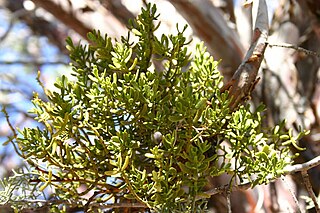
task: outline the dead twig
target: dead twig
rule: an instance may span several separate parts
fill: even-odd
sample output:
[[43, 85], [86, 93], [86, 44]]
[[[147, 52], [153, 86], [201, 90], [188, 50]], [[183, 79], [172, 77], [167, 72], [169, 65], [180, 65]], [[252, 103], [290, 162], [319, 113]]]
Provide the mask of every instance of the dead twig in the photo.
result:
[[312, 168], [317, 166], [320, 165], [320, 156], [318, 156], [309, 161], [301, 164], [292, 165], [285, 167], [285, 174], [292, 174], [298, 172], [307, 171]]
[[315, 57], [320, 57], [320, 54], [316, 52], [300, 47], [299, 46], [286, 43], [276, 44], [269, 43], [268, 45], [271, 47], [280, 47], [294, 49], [297, 51], [305, 53], [306, 55], [317, 56]]
[[28, 60], [16, 60], [14, 61], [0, 61], [0, 65], [15, 65], [19, 64], [26, 65], [36, 66], [49, 65], [69, 65], [69, 63], [65, 61], [44, 61], [36, 60], [32, 61]]
[[302, 174], [303, 181], [308, 193], [312, 200], [314, 204], [316, 212], [318, 213], [320, 212], [320, 208], [318, 203], [317, 198], [314, 193], [312, 187], [307, 170], [303, 170], [302, 172], [301, 170], [301, 176]]
[[290, 186], [288, 182], [285, 178], [285, 176], [282, 176], [281, 179], [285, 184], [287, 186], [287, 190], [289, 191], [292, 198], [293, 198], [294, 202], [295, 203], [297, 207], [297, 211], [300, 213], [302, 213], [302, 211], [299, 205], [299, 203], [296, 196], [293, 191], [292, 187]]

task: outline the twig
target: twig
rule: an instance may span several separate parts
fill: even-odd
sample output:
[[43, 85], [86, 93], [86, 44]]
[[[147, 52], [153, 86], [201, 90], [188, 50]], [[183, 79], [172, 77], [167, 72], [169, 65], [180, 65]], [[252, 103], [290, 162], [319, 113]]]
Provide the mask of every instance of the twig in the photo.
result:
[[13, 134], [13, 137], [12, 138], [8, 137], [8, 142], [12, 143], [13, 147], [15, 151], [19, 156], [23, 158], [24, 156], [23, 154], [19, 152], [19, 149], [13, 141], [13, 139], [17, 137], [17, 133], [13, 126], [12, 125], [10, 121], [9, 116], [4, 106], [2, 108], [2, 112], [4, 113], [6, 120], [6, 121], [9, 126], [9, 127]]
[[308, 173], [306, 170], [302, 170], [304, 171], [301, 171], [301, 173], [303, 180], [305, 186], [308, 192], [308, 193], [312, 200], [314, 204], [316, 212], [318, 213], [320, 212], [320, 208], [318, 203], [317, 198], [314, 193], [311, 185]]
[[231, 193], [228, 189], [226, 193], [227, 205], [228, 213], [232, 213], [231, 202]]
[[[210, 196], [223, 193], [229, 190], [231, 191], [246, 190], [250, 188], [251, 186], [251, 184], [249, 183], [244, 183], [246, 184], [235, 185], [234, 184], [231, 188], [229, 184], [228, 184], [214, 188], [203, 193], [207, 194], [205, 195], [210, 195]], [[202, 197], [198, 196], [200, 197], [195, 198], [197, 199], [201, 199]]]
[[0, 36], [0, 43], [4, 41], [7, 37], [13, 28], [15, 20], [22, 16], [26, 15], [29, 12], [23, 9], [21, 9], [16, 11], [12, 14], [12, 15], [11, 19], [10, 19], [8, 28], [7, 28], [3, 34], [3, 35]]
[[103, 208], [150, 208], [145, 205], [146, 204], [140, 203], [121, 203], [107, 204], [103, 204], [93, 203], [95, 204], [91, 204], [91, 206]]
[[294, 49], [300, 52], [304, 52], [305, 54], [314, 56], [319, 57], [320, 57], [320, 54], [316, 52], [308, 50], [304, 48], [300, 47], [299, 46], [286, 43], [276, 44], [269, 43], [269, 46], [272, 47], [278, 47], [289, 48]]
[[[103, 209], [112, 208], [148, 208], [147, 206], [142, 203], [108, 203], [104, 204], [98, 203], [92, 203], [91, 202], [90, 207], [98, 207]], [[66, 200], [38, 200], [40, 199], [34, 200], [28, 199], [25, 199], [21, 200], [13, 200], [9, 202], [14, 203], [32, 203], [37, 204], [41, 203], [41, 204], [46, 206], [60, 204], [70, 204], [74, 205], [76, 203], [71, 203], [70, 201]]]
[[281, 176], [281, 180], [284, 182], [287, 187], [287, 188], [291, 195], [297, 207], [298, 212], [302, 213], [302, 211], [299, 205], [299, 203], [296, 197], [296, 196], [293, 191], [292, 188], [288, 183], [288, 182], [285, 178], [285, 176]]
[[[301, 164], [291, 165], [284, 168], [284, 172], [283, 175], [293, 174], [293, 173], [297, 172], [306, 171], [310, 169], [319, 165], [320, 165], [320, 156], [317, 157], [307, 162]], [[210, 196], [217, 194], [220, 194], [225, 192], [228, 190], [233, 191], [242, 190], [246, 190], [250, 188], [252, 184], [248, 183], [244, 183], [244, 184], [237, 185], [233, 185], [230, 189], [230, 185], [228, 184], [208, 190], [209, 191], [203, 192], [207, 195], [211, 195]], [[203, 197], [197, 197], [197, 199], [201, 199]], [[277, 179], [276, 177], [273, 181]]]
[[309, 170], [310, 169], [319, 165], [320, 165], [320, 156], [318, 156], [309, 161], [301, 164], [291, 165], [284, 168], [284, 173], [287, 174], [292, 174], [296, 172], [300, 172]]
[[14, 65], [18, 64], [27, 65], [39, 66], [44, 65], [60, 65], [58, 64], [65, 65], [69, 65], [69, 63], [65, 61], [36, 61], [20, 60], [17, 60], [13, 61], [0, 61], [0, 65]]
[[11, 130], [15, 138], [16, 136], [17, 138], [17, 133], [16, 132], [10, 121], [9, 116], [4, 106], [2, 108], [2, 112], [4, 113], [7, 123], [9, 126], [9, 127]]

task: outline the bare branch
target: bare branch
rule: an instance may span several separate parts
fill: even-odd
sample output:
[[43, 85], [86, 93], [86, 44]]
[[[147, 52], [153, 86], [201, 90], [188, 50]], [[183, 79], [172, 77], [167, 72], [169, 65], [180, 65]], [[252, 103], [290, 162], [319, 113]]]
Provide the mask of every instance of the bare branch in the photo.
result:
[[106, 204], [101, 204], [103, 205], [96, 203], [91, 205], [92, 206], [93, 206], [105, 208], [148, 208], [147, 206], [142, 203], [122, 203]]
[[289, 185], [288, 181], [287, 181], [285, 176], [282, 176], [281, 179], [286, 185], [287, 186], [287, 190], [289, 191], [291, 196], [292, 196], [293, 199], [295, 204], [296, 204], [298, 212], [301, 213], [302, 211], [299, 205], [299, 203], [296, 196], [293, 191], [292, 187]]
[[273, 44], [269, 43], [269, 46], [272, 47], [278, 47], [289, 48], [297, 50], [297, 51], [305, 53], [306, 55], [310, 55], [318, 57], [320, 57], [320, 54], [316, 52], [308, 50], [304, 48], [300, 47], [299, 46], [286, 43], [277, 44]]
[[[228, 184], [214, 188], [204, 192], [205, 194], [210, 196], [218, 194], [224, 193], [229, 190], [231, 191], [246, 190], [250, 188], [251, 186], [251, 184], [249, 183], [244, 183], [246, 184], [234, 185], [231, 188], [229, 184]], [[198, 196], [197, 199], [201, 199], [204, 197]]]
[[301, 164], [292, 165], [288, 166], [283, 170], [285, 170], [285, 174], [292, 174], [296, 172], [301, 172], [306, 171], [310, 169], [319, 165], [320, 165], [320, 156], [318, 156], [309, 161]]
[[48, 65], [60, 65], [58, 64], [65, 65], [69, 65], [69, 62], [63, 61], [37, 61], [21, 60], [17, 60], [13, 61], [0, 61], [0, 65], [14, 65], [18, 64], [27, 65], [37, 66]]
[[318, 203], [317, 198], [314, 193], [311, 185], [309, 177], [308, 172], [303, 170], [302, 172], [301, 170], [301, 174], [303, 178], [303, 181], [307, 190], [309, 195], [311, 198], [313, 202], [317, 213], [319, 213], [320, 212], [320, 208]]
[[86, 26], [80, 21], [70, 12], [65, 11], [61, 6], [50, 0], [45, 1], [41, 0], [33, 0], [34, 3], [38, 6], [43, 8], [49, 12], [62, 22], [74, 30], [80, 35], [85, 38], [86, 38], [87, 33], [91, 30], [90, 28]]
[[[88, 33], [93, 29], [98, 28], [104, 33], [110, 34], [108, 36], [118, 37], [120, 35], [125, 33], [125, 28], [123, 24], [113, 15], [100, 4], [96, 1], [86, 1], [86, 13], [85, 11], [75, 7], [72, 3], [68, 6], [64, 5], [65, 1], [61, 0], [57, 1], [49, 0], [31, 0], [39, 7], [41, 7], [50, 13], [58, 19], [67, 26], [75, 31], [84, 38], [86, 38]], [[95, 14], [99, 14], [99, 16], [95, 16]], [[77, 1], [71, 1], [75, 3]], [[95, 11], [94, 13], [89, 11]]]
[[[221, 90], [223, 92], [227, 90], [229, 91], [229, 96], [234, 98], [230, 104], [230, 109], [232, 110], [236, 108], [239, 104], [247, 99], [250, 95], [254, 87], [258, 80], [256, 79], [260, 65], [264, 57], [264, 53], [267, 45], [268, 29], [268, 21], [267, 6], [265, 0], [259, 0], [259, 5], [258, 6], [255, 26], [254, 30], [253, 39], [250, 47], [242, 63], [238, 68], [232, 78]], [[254, 5], [258, 1], [253, 1]]]

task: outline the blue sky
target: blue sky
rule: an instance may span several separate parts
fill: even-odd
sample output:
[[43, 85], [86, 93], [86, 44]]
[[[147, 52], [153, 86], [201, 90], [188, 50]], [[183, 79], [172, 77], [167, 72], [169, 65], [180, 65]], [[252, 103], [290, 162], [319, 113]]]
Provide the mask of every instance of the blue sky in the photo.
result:
[[[38, 67], [32, 65], [16, 64], [11, 64], [11, 65], [0, 63], [0, 87], [1, 91], [6, 90], [11, 91], [8, 93], [0, 93], [0, 108], [2, 108], [2, 104], [12, 104], [19, 110], [26, 112], [32, 108], [33, 106], [30, 99], [33, 91], [42, 93], [42, 90], [36, 80], [37, 70], [40, 69], [42, 77], [46, 86], [51, 86], [56, 78], [64, 72], [68, 72], [70, 68], [63, 65], [46, 65]], [[27, 52], [32, 51], [36, 52], [36, 59], [40, 61], [64, 61], [68, 63], [68, 57], [62, 56], [57, 48], [49, 43], [45, 37], [38, 38], [32, 35], [32, 33], [26, 25], [16, 20], [8, 35], [0, 44], [0, 62], [15, 61], [31, 61], [35, 60], [35, 57]], [[20, 162], [20, 160], [14, 152], [12, 145], [2, 146], [3, 142], [7, 140], [5, 133], [12, 133], [8, 129], [5, 119], [4, 114], [0, 112], [0, 132], [5, 135], [0, 135], [0, 155], [4, 152], [11, 154], [2, 162], [5, 164], [16, 164]], [[18, 121], [19, 123], [18, 127], [23, 128], [24, 126], [33, 127], [38, 124], [30, 119], [26, 122], [22, 122], [22, 115], [9, 110], [11, 123], [16, 125]], [[8, 28], [10, 19], [9, 15], [4, 9], [0, 9], [0, 37], [2, 37]], [[0, 165], [0, 178], [2, 174], [5, 165]]]

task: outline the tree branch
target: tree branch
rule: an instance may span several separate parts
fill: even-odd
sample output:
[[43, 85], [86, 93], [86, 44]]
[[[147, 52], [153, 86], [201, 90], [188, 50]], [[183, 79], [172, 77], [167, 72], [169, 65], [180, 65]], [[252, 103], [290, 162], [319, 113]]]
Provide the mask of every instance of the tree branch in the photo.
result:
[[[96, 1], [86, 1], [86, 8], [77, 8], [71, 3], [75, 3], [77, 1], [73, 1], [67, 6], [64, 4], [65, 2], [61, 0], [57, 1], [49, 0], [31, 0], [39, 7], [41, 7], [50, 13], [58, 19], [67, 26], [75, 31], [84, 38], [87, 38], [87, 33], [93, 29], [98, 28], [104, 33], [110, 34], [108, 36], [118, 37], [125, 32], [125, 28], [122, 23], [99, 3]], [[96, 12], [90, 12], [94, 10]]]
[[46, 10], [58, 19], [63, 23], [68, 26], [74, 30], [80, 35], [85, 38], [86, 38], [87, 33], [92, 30], [90, 28], [86, 26], [74, 16], [72, 12], [69, 12], [63, 9], [62, 6], [50, 0], [45, 0], [47, 1], [41, 0], [32, 0], [37, 6], [41, 7]]
[[109, 0], [105, 1], [101, 1], [101, 5], [107, 9], [109, 11], [116, 17], [118, 18], [118, 19], [123, 25], [127, 25], [129, 20], [130, 19], [134, 19], [135, 17], [135, 15], [130, 12], [125, 5], [123, 5], [121, 1], [117, 0]]
[[[292, 173], [306, 171], [312, 168], [320, 165], [320, 156], [317, 157], [307, 162], [290, 166], [285, 167], [283, 175], [294, 174]], [[206, 191], [205, 194], [211, 196], [216, 194], [220, 194], [225, 192], [229, 190], [231, 191], [244, 190], [250, 189], [251, 185], [250, 183], [245, 183], [243, 184], [237, 185], [233, 185], [230, 190], [230, 185], [228, 184]], [[201, 199], [200, 195], [197, 199]]]
[[[236, 71], [232, 78], [221, 90], [223, 92], [227, 90], [229, 91], [229, 96], [234, 98], [233, 99], [230, 104], [230, 109], [233, 110], [242, 102], [246, 100], [250, 95], [254, 87], [258, 80], [256, 78], [262, 61], [264, 57], [264, 53], [267, 46], [268, 28], [268, 15], [267, 6], [265, 0], [259, 0], [259, 3], [257, 11], [256, 20], [255, 26], [253, 34], [253, 39], [250, 47], [244, 59], [241, 64]], [[257, 1], [254, 1], [253, 4], [257, 4]]]
[[311, 183], [310, 182], [309, 176], [307, 171], [301, 171], [301, 173], [303, 180], [304, 183], [308, 193], [311, 198], [313, 202], [317, 213], [319, 213], [320, 212], [320, 208], [318, 203], [317, 198], [314, 193], [312, 187]]
[[310, 169], [319, 165], [320, 165], [320, 156], [318, 156], [309, 161], [301, 164], [292, 165], [285, 167], [284, 172], [286, 174], [293, 174], [293, 173], [306, 171]]
[[292, 187], [288, 182], [289, 181], [287, 181], [285, 176], [281, 176], [281, 180], [283, 181], [286, 186], [288, 191], [289, 191], [292, 198], [297, 208], [298, 209], [296, 209], [298, 213], [302, 213], [301, 207], [299, 206], [299, 202], [296, 196]]
[[14, 61], [0, 61], [0, 65], [14, 65], [18, 64], [27, 65], [37, 66], [48, 65], [69, 65], [69, 63], [65, 61], [41, 61], [35, 60], [37, 61], [23, 60], [16, 60]]
[[299, 46], [286, 43], [277, 44], [273, 44], [269, 43], [269, 47], [279, 47], [288, 48], [295, 49], [297, 51], [305, 53], [306, 55], [310, 55], [318, 57], [320, 57], [320, 53], [315, 52], [310, 50], [304, 49], [306, 48], [299, 47]]

